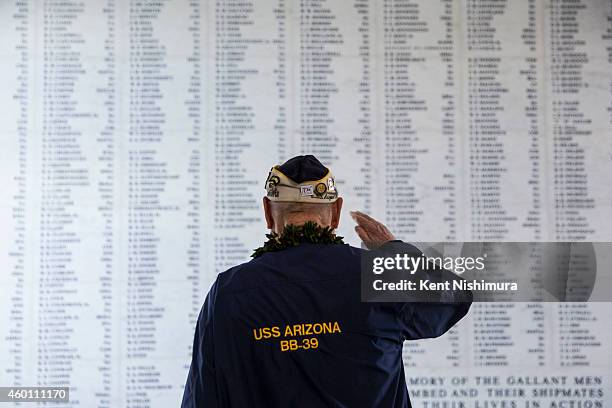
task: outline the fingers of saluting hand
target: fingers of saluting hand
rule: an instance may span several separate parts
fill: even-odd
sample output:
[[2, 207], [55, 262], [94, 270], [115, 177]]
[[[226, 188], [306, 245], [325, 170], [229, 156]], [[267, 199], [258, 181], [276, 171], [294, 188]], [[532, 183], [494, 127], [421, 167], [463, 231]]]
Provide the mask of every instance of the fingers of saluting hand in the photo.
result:
[[363, 224], [374, 223], [378, 223], [378, 221], [377, 221], [368, 215], [359, 211], [351, 211], [350, 213], [352, 217], [359, 225]]
[[357, 224], [355, 230], [366, 246], [371, 249], [378, 247], [388, 241], [395, 239], [393, 235], [386, 226], [368, 215], [359, 211], [351, 211], [351, 215]]
[[366, 230], [358, 225], [356, 227], [355, 225], [355, 230], [358, 235], [363, 242], [369, 247], [368, 244], [371, 240]]

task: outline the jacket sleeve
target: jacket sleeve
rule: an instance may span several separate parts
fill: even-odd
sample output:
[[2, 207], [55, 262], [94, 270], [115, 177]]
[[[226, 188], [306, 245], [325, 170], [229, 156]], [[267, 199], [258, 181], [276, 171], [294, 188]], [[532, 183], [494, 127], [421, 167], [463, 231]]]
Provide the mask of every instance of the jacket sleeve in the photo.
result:
[[[471, 305], [473, 298], [472, 292], [468, 290], [460, 290], [452, 289], [452, 283], [449, 290], [439, 291], [427, 291], [426, 301], [406, 301], [397, 305], [399, 326], [403, 340], [414, 340], [438, 337], [445, 333], [467, 314]], [[412, 279], [416, 281], [426, 279], [432, 282], [450, 282], [464, 279], [449, 271], [441, 268], [434, 268], [425, 270], [421, 269], [414, 274]], [[380, 247], [383, 252], [392, 254], [407, 253], [412, 256], [422, 256], [421, 251], [409, 244], [399, 241], [391, 241]]]
[[184, 391], [181, 408], [198, 408], [203, 407], [210, 408], [214, 408], [218, 406], [216, 376], [215, 369], [213, 336], [214, 326], [214, 311], [217, 288], [217, 282], [215, 282], [211, 288], [206, 298], [203, 306], [200, 312], [196, 326], [193, 345], [192, 359]]

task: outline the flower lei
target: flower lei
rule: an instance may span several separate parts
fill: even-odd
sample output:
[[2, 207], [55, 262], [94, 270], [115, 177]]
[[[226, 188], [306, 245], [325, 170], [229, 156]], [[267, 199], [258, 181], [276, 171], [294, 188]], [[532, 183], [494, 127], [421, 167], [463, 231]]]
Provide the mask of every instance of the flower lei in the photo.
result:
[[273, 252], [296, 246], [303, 242], [318, 244], [344, 244], [343, 237], [334, 235], [332, 227], [323, 227], [312, 221], [307, 221], [303, 226], [289, 225], [285, 226], [280, 236], [274, 232], [265, 235], [268, 239], [262, 246], [254, 250], [252, 257], [256, 258], [268, 252]]

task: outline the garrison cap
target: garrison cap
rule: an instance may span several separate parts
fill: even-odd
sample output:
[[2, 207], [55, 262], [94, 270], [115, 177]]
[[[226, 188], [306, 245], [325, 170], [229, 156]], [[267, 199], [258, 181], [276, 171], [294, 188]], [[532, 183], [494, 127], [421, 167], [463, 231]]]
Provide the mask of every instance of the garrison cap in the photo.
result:
[[284, 202], [297, 202], [326, 203], [335, 202], [338, 197], [338, 192], [335, 185], [335, 180], [330, 170], [324, 166], [321, 162], [312, 155], [304, 155], [291, 158], [283, 164], [272, 167], [267, 177], [265, 186], [268, 198], [273, 201]]

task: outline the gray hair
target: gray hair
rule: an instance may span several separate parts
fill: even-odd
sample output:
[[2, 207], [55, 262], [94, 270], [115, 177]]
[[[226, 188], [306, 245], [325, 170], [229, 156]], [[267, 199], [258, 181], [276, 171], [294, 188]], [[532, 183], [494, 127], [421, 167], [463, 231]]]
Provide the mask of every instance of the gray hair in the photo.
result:
[[283, 215], [300, 213], [317, 214], [321, 214], [330, 211], [333, 203], [321, 203], [299, 202], [281, 202], [277, 201], [275, 202], [271, 202], [271, 207], [274, 212], [278, 214], [283, 214]]

